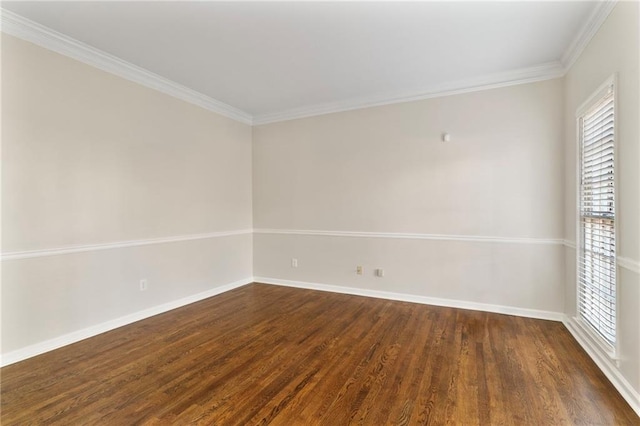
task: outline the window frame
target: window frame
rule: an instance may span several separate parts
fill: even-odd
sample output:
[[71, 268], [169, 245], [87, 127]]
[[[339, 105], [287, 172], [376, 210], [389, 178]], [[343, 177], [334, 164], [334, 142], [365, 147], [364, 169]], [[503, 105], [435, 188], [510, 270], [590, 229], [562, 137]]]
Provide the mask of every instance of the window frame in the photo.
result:
[[[618, 182], [619, 168], [618, 138], [619, 132], [618, 88], [617, 73], [609, 77], [577, 108], [575, 117], [576, 135], [576, 145], [575, 156], [576, 160], [575, 181], [576, 186], [575, 213], [575, 225], [576, 251], [575, 255], [576, 315], [574, 319], [579, 326], [602, 351], [612, 360], [618, 360], [619, 348], [620, 341], [619, 336], [620, 327], [619, 320], [619, 309], [620, 303], [619, 284], [618, 250], [619, 236], [619, 186]], [[605, 95], [609, 88], [613, 91], [614, 103], [614, 118], [613, 122], [614, 138], [613, 148], [614, 184], [614, 219], [613, 223], [616, 252], [614, 258], [615, 280], [615, 315], [614, 319], [615, 325], [615, 342], [612, 344], [599, 334], [592, 325], [582, 318], [580, 307], [580, 295], [581, 291], [580, 276], [580, 255], [583, 248], [580, 205], [581, 205], [582, 137], [581, 120]]]

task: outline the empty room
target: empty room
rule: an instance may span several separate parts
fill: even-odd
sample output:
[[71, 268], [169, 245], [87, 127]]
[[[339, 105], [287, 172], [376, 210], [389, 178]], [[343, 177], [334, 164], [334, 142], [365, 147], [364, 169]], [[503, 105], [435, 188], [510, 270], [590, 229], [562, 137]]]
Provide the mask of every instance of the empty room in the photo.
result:
[[1, 161], [0, 424], [5, 425], [387, 425], [640, 425], [640, 3], [636, 1], [409, 2], [5, 1], [1, 2]]

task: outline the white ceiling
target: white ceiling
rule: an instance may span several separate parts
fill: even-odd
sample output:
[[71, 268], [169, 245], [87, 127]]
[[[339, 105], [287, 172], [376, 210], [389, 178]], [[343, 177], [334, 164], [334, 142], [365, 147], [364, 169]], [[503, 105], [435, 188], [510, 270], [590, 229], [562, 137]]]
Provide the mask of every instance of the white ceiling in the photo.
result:
[[597, 9], [597, 3], [580, 1], [554, 2], [282, 2], [50, 2], [2, 2], [2, 7], [133, 64], [243, 111], [259, 121], [316, 111], [368, 104], [461, 88], [474, 84], [536, 74], [540, 70], [561, 70], [563, 55], [572, 48]]

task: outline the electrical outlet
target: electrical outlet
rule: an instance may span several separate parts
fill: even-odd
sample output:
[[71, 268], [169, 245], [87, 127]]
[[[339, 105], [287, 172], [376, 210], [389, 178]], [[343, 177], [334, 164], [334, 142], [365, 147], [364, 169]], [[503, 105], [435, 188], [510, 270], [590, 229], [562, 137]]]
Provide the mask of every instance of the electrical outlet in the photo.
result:
[[140, 291], [146, 291], [148, 288], [148, 280], [146, 279], [141, 279], [139, 283]]
[[364, 270], [362, 266], [358, 265], [356, 268], [356, 273], [359, 275], [363, 275]]
[[298, 266], [298, 259], [296, 258], [292, 258], [291, 261], [291, 267], [293, 268], [297, 268]]
[[384, 277], [384, 270], [380, 268], [379, 268], [375, 270], [375, 275], [378, 277]]

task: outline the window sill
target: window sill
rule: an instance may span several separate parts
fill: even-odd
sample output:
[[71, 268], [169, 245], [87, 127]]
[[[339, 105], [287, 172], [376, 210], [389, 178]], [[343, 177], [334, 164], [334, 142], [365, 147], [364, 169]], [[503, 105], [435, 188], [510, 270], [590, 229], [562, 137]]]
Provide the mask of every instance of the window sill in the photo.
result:
[[607, 342], [594, 331], [591, 326], [579, 317], [572, 317], [574, 322], [583, 336], [588, 340], [591, 346], [612, 361], [618, 366], [620, 361], [616, 348]]

